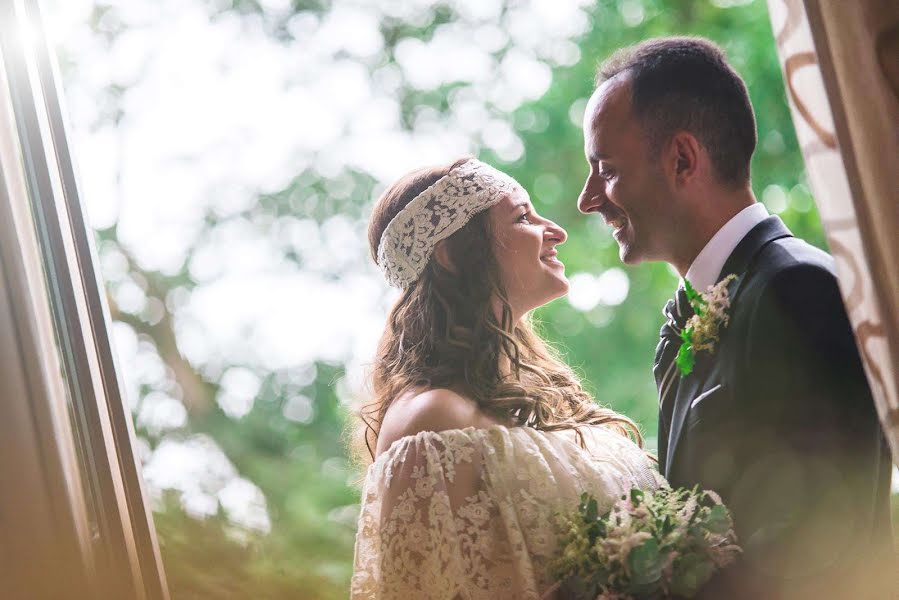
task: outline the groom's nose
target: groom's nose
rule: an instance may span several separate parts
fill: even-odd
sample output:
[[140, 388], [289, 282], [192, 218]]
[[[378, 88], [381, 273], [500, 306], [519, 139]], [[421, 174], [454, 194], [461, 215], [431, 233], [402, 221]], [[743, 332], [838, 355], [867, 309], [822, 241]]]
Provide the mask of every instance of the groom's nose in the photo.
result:
[[597, 177], [591, 175], [586, 181], [579, 197], [577, 205], [580, 212], [587, 214], [593, 212], [597, 212], [601, 206], [605, 203], [606, 199], [602, 185], [596, 181]]

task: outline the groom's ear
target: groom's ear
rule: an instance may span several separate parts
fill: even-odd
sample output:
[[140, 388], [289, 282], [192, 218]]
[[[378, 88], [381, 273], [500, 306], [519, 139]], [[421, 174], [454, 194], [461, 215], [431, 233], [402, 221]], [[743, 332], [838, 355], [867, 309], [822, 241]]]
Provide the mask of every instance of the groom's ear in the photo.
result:
[[434, 250], [434, 257], [440, 266], [452, 273], [457, 274], [458, 272], [449, 254], [449, 251], [445, 240], [442, 240], [436, 244]]
[[699, 165], [702, 158], [703, 148], [700, 143], [694, 135], [685, 131], [678, 131], [671, 137], [669, 160], [672, 167], [675, 182], [680, 186], [689, 184], [695, 177], [699, 170]]

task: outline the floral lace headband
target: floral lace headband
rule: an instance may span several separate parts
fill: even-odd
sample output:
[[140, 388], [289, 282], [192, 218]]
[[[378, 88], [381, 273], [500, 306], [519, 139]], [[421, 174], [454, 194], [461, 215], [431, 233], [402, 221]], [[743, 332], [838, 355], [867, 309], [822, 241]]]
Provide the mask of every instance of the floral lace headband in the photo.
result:
[[429, 261], [436, 244], [462, 228], [473, 216], [495, 204], [519, 185], [515, 180], [490, 166], [475, 159], [471, 159], [455, 168], [417, 196], [393, 218], [383, 232], [378, 249], [378, 264], [390, 285], [403, 289], [417, 279]]

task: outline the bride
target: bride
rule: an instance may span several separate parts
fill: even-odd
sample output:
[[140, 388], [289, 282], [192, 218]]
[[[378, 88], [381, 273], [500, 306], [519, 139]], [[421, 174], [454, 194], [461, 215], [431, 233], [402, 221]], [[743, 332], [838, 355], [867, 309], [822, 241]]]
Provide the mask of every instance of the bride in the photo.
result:
[[561, 527], [558, 514], [576, 509], [582, 491], [594, 495], [604, 510], [633, 487], [651, 491], [666, 484], [641, 446], [640, 435], [633, 421], [595, 403], [574, 374], [533, 331], [529, 311], [567, 293], [568, 283], [556, 250], [568, 237], [561, 227], [536, 213], [525, 190], [508, 176], [475, 159], [461, 159], [449, 166], [418, 170], [400, 179], [377, 201], [369, 226], [369, 246], [388, 282], [403, 291], [391, 311], [379, 347], [373, 373], [374, 401], [363, 409], [357, 431], [370, 459], [362, 491], [362, 507], [357, 530], [351, 597], [412, 599], [539, 598], [554, 585], [545, 568], [557, 554]]

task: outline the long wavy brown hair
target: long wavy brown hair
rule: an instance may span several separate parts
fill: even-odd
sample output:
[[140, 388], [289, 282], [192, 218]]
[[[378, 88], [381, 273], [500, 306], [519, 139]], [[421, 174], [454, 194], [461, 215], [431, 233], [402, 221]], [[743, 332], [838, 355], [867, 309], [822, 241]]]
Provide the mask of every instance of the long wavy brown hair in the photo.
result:
[[[374, 461], [380, 425], [393, 400], [413, 389], [451, 388], [473, 399], [484, 413], [513, 426], [529, 426], [546, 431], [574, 429], [579, 445], [585, 446], [581, 426], [607, 424], [643, 445], [639, 430], [632, 420], [597, 404], [581, 385], [578, 377], [535, 332], [529, 315], [515, 323], [493, 251], [494, 240], [487, 211], [482, 211], [461, 229], [445, 240], [451, 271], [432, 259], [417, 280], [406, 287], [390, 312], [374, 361], [371, 385], [373, 400], [360, 408], [353, 433], [355, 457], [363, 463]], [[463, 158], [445, 166], [414, 171], [401, 178], [380, 197], [373, 210], [368, 229], [370, 250], [377, 263], [377, 247], [387, 225], [411, 200], [469, 158]]]

